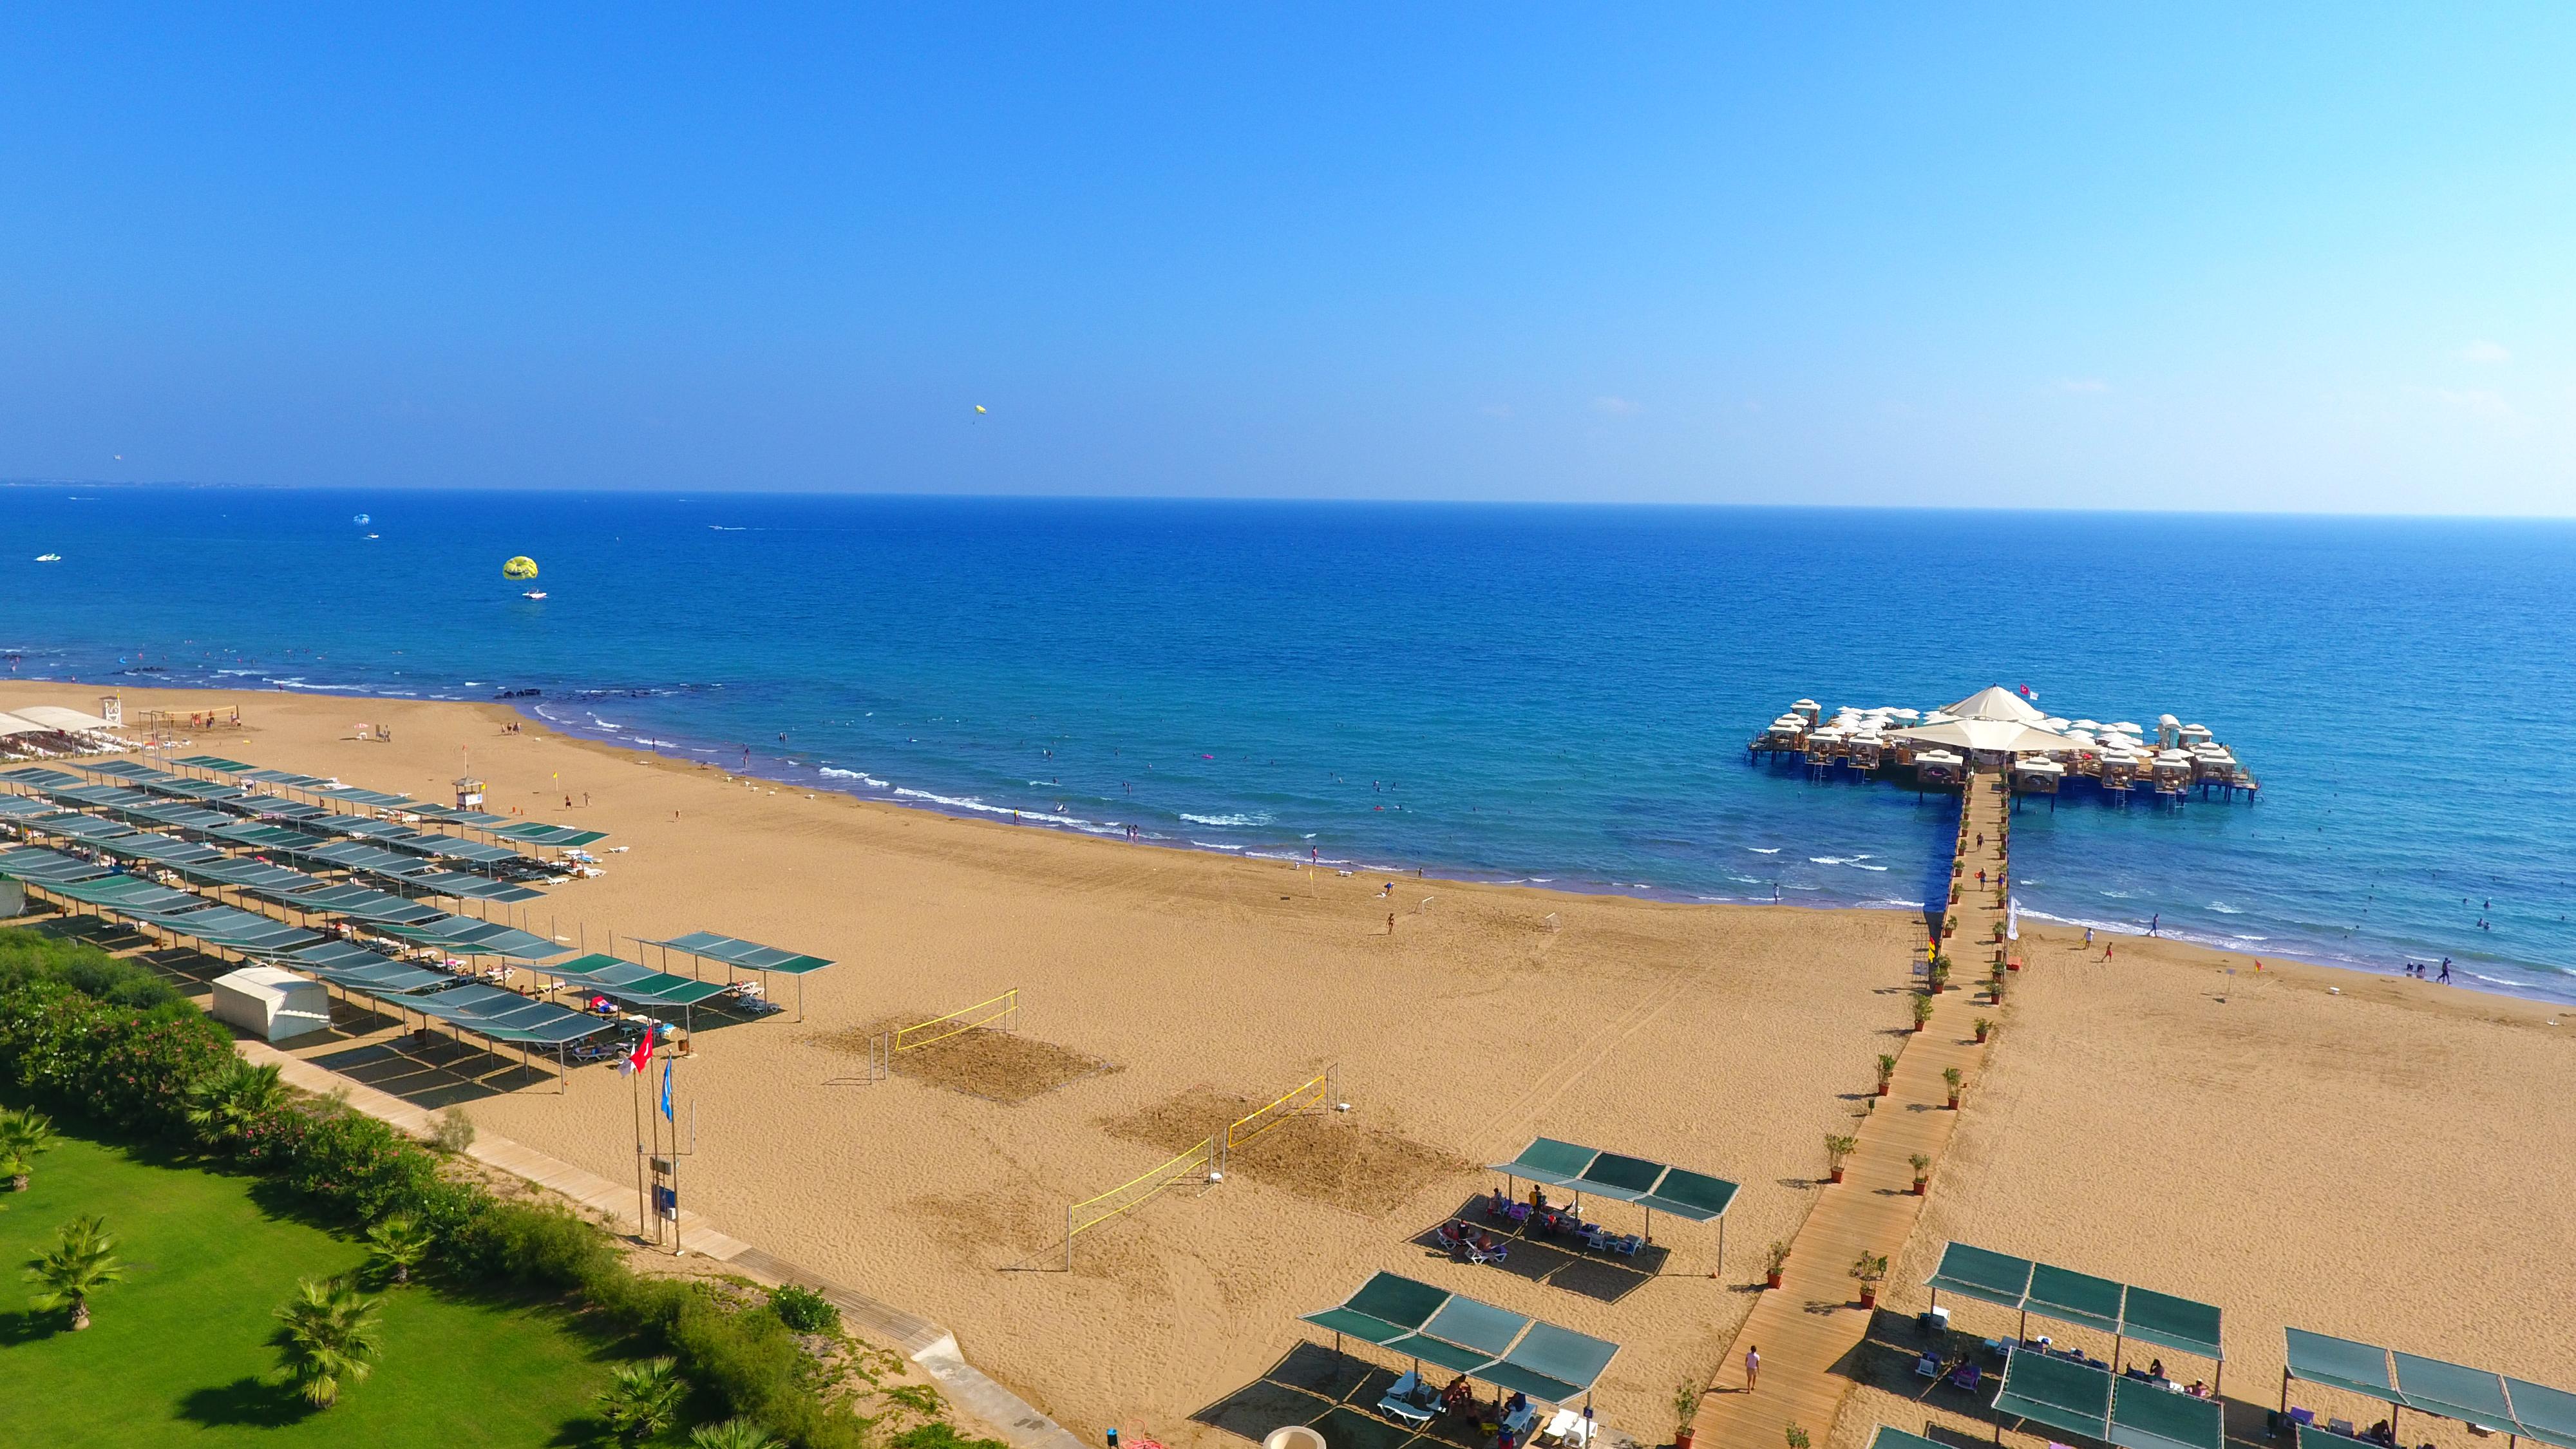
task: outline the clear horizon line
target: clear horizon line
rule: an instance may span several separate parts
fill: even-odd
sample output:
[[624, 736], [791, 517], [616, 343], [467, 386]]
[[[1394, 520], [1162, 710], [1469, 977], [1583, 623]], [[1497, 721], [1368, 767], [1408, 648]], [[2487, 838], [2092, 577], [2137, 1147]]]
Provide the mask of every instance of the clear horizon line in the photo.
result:
[[2321, 519], [2576, 523], [2576, 508], [2564, 513], [2493, 513], [2373, 510], [2045, 506], [1965, 503], [1928, 504], [1839, 502], [1759, 503], [1719, 500], [1483, 498], [1269, 494], [981, 492], [933, 490], [705, 487], [605, 487], [562, 484], [322, 484], [0, 477], [0, 488], [174, 489], [336, 493], [467, 493], [596, 494], [687, 499], [704, 496], [784, 498], [872, 498], [1003, 502], [1279, 504], [1593, 510], [1671, 510], [1773, 512], [1981, 513], [2104, 517]]

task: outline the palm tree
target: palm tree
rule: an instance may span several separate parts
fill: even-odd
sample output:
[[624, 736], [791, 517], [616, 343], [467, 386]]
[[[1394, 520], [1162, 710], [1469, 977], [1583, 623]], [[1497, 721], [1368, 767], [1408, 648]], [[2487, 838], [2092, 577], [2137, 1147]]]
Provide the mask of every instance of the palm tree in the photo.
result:
[[335, 1402], [343, 1380], [358, 1381], [370, 1376], [380, 1346], [377, 1301], [363, 1296], [345, 1278], [322, 1281], [302, 1279], [291, 1298], [274, 1313], [282, 1323], [286, 1366], [304, 1398], [317, 1407], [327, 1408]]
[[408, 1283], [410, 1270], [424, 1257], [434, 1240], [430, 1230], [410, 1214], [395, 1213], [386, 1216], [368, 1229], [365, 1235], [369, 1245], [367, 1266], [370, 1271], [398, 1285]]
[[674, 1359], [659, 1357], [645, 1362], [620, 1364], [611, 1369], [610, 1387], [597, 1396], [604, 1416], [616, 1433], [638, 1441], [658, 1433], [673, 1423], [687, 1386], [676, 1374]]
[[72, 1331], [84, 1331], [92, 1324], [87, 1300], [100, 1288], [122, 1280], [124, 1269], [114, 1253], [115, 1239], [105, 1232], [102, 1218], [88, 1214], [61, 1228], [57, 1244], [30, 1261], [26, 1276], [40, 1287], [31, 1297], [31, 1305], [40, 1311], [70, 1310]]
[[23, 1192], [29, 1187], [33, 1158], [51, 1147], [56, 1136], [49, 1118], [32, 1110], [0, 1109], [0, 1172], [8, 1175], [10, 1192]]
[[288, 1092], [277, 1064], [254, 1065], [237, 1058], [196, 1085], [190, 1092], [186, 1118], [207, 1142], [225, 1142], [237, 1137], [246, 1127], [285, 1104]]
[[692, 1449], [783, 1449], [779, 1442], [749, 1420], [736, 1418], [713, 1425], [703, 1426], [693, 1431], [689, 1443]]

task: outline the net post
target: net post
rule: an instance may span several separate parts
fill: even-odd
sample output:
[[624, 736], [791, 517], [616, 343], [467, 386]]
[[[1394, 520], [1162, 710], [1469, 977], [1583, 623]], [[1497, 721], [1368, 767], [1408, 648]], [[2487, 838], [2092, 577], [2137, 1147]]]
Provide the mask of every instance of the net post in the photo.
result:
[[1070, 1203], [1066, 1210], [1065, 1269], [1069, 1274], [1073, 1271], [1074, 1208]]

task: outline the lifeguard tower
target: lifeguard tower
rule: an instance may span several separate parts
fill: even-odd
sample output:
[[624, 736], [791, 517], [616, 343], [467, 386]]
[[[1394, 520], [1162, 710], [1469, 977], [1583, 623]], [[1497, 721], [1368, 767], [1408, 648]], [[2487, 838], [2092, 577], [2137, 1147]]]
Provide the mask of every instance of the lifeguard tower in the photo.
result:
[[485, 784], [482, 780], [469, 776], [461, 776], [453, 782], [456, 808], [463, 810], [481, 810], [485, 797]]

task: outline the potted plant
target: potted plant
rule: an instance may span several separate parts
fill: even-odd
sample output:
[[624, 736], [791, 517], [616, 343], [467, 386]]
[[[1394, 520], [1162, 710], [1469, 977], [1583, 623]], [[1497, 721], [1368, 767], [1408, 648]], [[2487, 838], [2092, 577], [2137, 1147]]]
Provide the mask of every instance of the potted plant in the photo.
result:
[[1931, 993], [1936, 995], [1946, 990], [1951, 968], [1946, 957], [1936, 957], [1929, 966], [1927, 972], [1927, 982]]
[[1777, 1240], [1770, 1245], [1766, 1253], [1766, 1286], [1770, 1289], [1778, 1289], [1781, 1285], [1783, 1271], [1791, 1251], [1789, 1241]]
[[1989, 1018], [1979, 1017], [1973, 1021], [1974, 1039], [1977, 1043], [1984, 1043], [1988, 1041], [1993, 1026]]
[[1892, 1078], [1897, 1065], [1896, 1057], [1889, 1054], [1880, 1054], [1877, 1059], [1877, 1076], [1876, 1095], [1883, 1097], [1887, 1096], [1891, 1090]]
[[1702, 1388], [1691, 1381], [1684, 1381], [1676, 1387], [1672, 1401], [1676, 1420], [1676, 1428], [1673, 1441], [1674, 1449], [1691, 1449], [1695, 1434], [1694, 1420], [1702, 1394]]
[[1861, 1283], [1861, 1306], [1866, 1310], [1875, 1309], [1878, 1283], [1888, 1272], [1889, 1258], [1864, 1252], [1858, 1256], [1849, 1273]]
[[1964, 1076], [1960, 1068], [1953, 1066], [1944, 1069], [1942, 1075], [1948, 1089], [1948, 1106], [1950, 1110], [1958, 1110], [1960, 1103], [1960, 1097]]
[[1787, 1449], [1810, 1449], [1811, 1440], [1808, 1432], [1794, 1422], [1786, 1426], [1785, 1435]]
[[1928, 1172], [1933, 1160], [1928, 1156], [1918, 1152], [1908, 1158], [1913, 1169], [1912, 1194], [1919, 1196], [1925, 1195], [1928, 1184]]
[[1848, 1135], [1828, 1135], [1824, 1140], [1829, 1166], [1829, 1183], [1840, 1183], [1844, 1180], [1845, 1160], [1858, 1146], [1856, 1137]]
[[1917, 994], [1912, 999], [1913, 1028], [1918, 1033], [1922, 1031], [1933, 1014], [1933, 1004], [1928, 996]]

